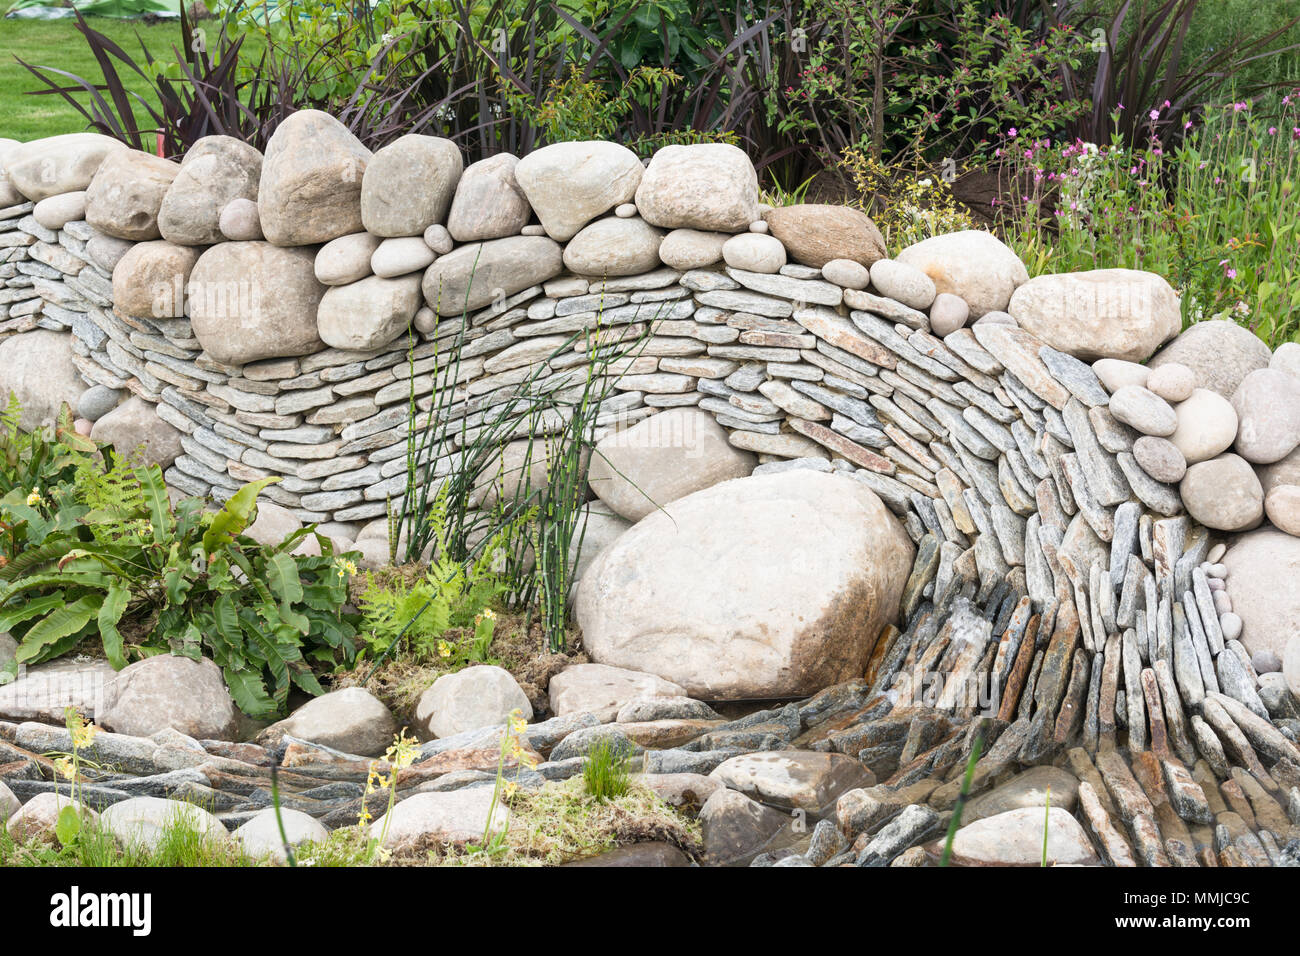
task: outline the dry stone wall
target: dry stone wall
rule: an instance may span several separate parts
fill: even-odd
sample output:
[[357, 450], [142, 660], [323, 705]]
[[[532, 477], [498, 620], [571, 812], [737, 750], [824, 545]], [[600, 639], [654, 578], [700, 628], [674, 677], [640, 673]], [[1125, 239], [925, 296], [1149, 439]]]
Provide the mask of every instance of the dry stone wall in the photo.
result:
[[[759, 851], [727, 845], [728, 813], [770, 816], [758, 844], [784, 827], [784, 817], [747, 799], [771, 800], [762, 773], [819, 781], [815, 802], [826, 812], [799, 862], [918, 865], [935, 851], [977, 734], [984, 743], [958, 856], [975, 862], [1036, 863], [1043, 823], [1032, 791], [1050, 785], [1059, 861], [1127, 865], [1292, 865], [1300, 852], [1300, 595], [1300, 346], [1271, 349], [1233, 322], [1205, 321], [1180, 334], [1179, 301], [1161, 276], [1121, 269], [1036, 277], [993, 235], [975, 230], [934, 237], [888, 256], [880, 231], [861, 211], [827, 205], [763, 206], [751, 162], [732, 146], [665, 147], [646, 164], [618, 143], [566, 143], [467, 165], [451, 142], [412, 134], [371, 155], [331, 117], [305, 110], [280, 127], [265, 154], [222, 136], [200, 141], [179, 165], [88, 133], [0, 147], [0, 388], [17, 392], [30, 428], [74, 404], [81, 430], [159, 463], [176, 491], [224, 498], [246, 481], [275, 474], [258, 526], [276, 539], [305, 521], [378, 561], [387, 556], [385, 510], [405, 490], [408, 429], [441, 412], [469, 437], [522, 390], [581, 391], [593, 367], [608, 377], [574, 609], [590, 659], [550, 682], [552, 720], [532, 725], [530, 741], [550, 755], [528, 785], [579, 773], [584, 749], [599, 737], [645, 750], [650, 774], [710, 773], [725, 784], [700, 810], [709, 857], [737, 863]], [[731, 721], [698, 720], [671, 746], [658, 719], [717, 716], [682, 693], [708, 699], [815, 696]], [[289, 785], [303, 810], [331, 825], [355, 820], [358, 803], [319, 798], [304, 762]], [[499, 740], [499, 728], [443, 728], [421, 758], [434, 761]], [[384, 709], [376, 740], [329, 745], [376, 753], [392, 731]], [[29, 723], [12, 738], [36, 751], [58, 748]], [[505, 471], [524, 472], [523, 437], [501, 449]], [[606, 706], [612, 674], [627, 684], [628, 703]], [[629, 354], [593, 364], [593, 350], [622, 343]], [[227, 801], [227, 824], [259, 807]], [[106, 804], [130, 795], [94, 787]], [[434, 478], [454, 467], [445, 447]]]
[[[618, 143], [565, 143], [468, 165], [449, 141], [411, 134], [371, 155], [332, 117], [306, 110], [282, 124], [263, 155], [228, 137], [204, 139], [177, 165], [88, 133], [0, 147], [1, 381], [21, 394], [34, 424], [69, 399], [93, 436], [145, 450], [179, 492], [224, 498], [249, 479], [280, 476], [264, 494], [294, 521], [319, 523], [344, 546], [376, 540], [389, 502], [405, 492], [408, 432], [441, 407], [470, 434], [522, 388], [582, 388], [594, 341], [640, 343], [613, 365], [591, 488], [604, 504], [602, 544], [660, 505], [730, 478], [808, 468], [848, 476], [875, 492], [914, 544], [914, 566], [900, 599], [905, 623], [925, 603], [942, 608], [961, 595], [983, 603], [1005, 588], [1042, 615], [1073, 606], [1095, 712], [1106, 667], [1125, 661], [1116, 685], [1140, 701], [1142, 674], [1165, 662], [1187, 706], [1219, 690], [1261, 714], [1259, 673], [1281, 670], [1286, 640], [1259, 638], [1228, 597], [1214, 533], [1246, 531], [1268, 519], [1293, 532], [1300, 423], [1268, 409], [1265, 395], [1294, 385], [1294, 357], [1227, 323], [1209, 323], [1179, 337], [1178, 297], [1160, 276], [1119, 269], [1030, 279], [1018, 257], [991, 234], [972, 230], [926, 239], [890, 258], [872, 220], [849, 207], [762, 205], [753, 166], [741, 150], [721, 145], [665, 147], [646, 164]], [[600, 600], [578, 600], [579, 619], [610, 663], [644, 667], [638, 636], [604, 631]], [[983, 671], [1008, 680], [1019, 649], [1008, 646]], [[597, 564], [583, 584], [598, 593], [601, 572], [639, 555], [623, 553]], [[1271, 560], [1296, 561], [1294, 539], [1282, 536]], [[675, 681], [707, 689], [710, 675], [679, 674]], [[451, 470], [446, 456], [431, 464], [435, 477]]]

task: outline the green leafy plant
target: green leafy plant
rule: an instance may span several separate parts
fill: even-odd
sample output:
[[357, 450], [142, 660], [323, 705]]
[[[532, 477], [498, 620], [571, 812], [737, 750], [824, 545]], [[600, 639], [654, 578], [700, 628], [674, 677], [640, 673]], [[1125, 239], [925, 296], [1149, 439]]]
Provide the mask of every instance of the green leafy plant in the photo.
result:
[[[316, 534], [320, 555], [308, 556], [291, 553], [315, 528], [301, 529], [276, 546], [262, 546], [242, 534], [255, 518], [258, 492], [276, 479], [266, 479], [243, 486], [216, 513], [205, 513], [200, 499], [184, 499], [173, 508], [159, 467], [137, 467], [119, 458], [106, 473], [88, 463], [77, 469], [77, 497], [85, 509], [76, 531], [48, 535], [40, 548], [0, 570], [0, 630], [10, 630], [19, 644], [12, 667], [42, 662], [67, 652], [84, 639], [98, 636], [108, 661], [119, 669], [135, 658], [168, 652], [196, 659], [206, 653], [220, 666], [236, 704], [249, 716], [270, 716], [284, 709], [291, 684], [313, 695], [322, 693], [310, 663], [354, 658], [354, 622], [341, 612], [354, 564], [345, 556], [335, 557], [331, 540]], [[138, 640], [127, 642], [127, 630], [139, 631]]]
[[[490, 541], [476, 559], [463, 563], [451, 559], [446, 540], [447, 494], [440, 490], [425, 518], [434, 536], [433, 557], [423, 574], [411, 581], [401, 574], [378, 576], [368, 571], [360, 603], [362, 611], [360, 630], [364, 644], [363, 654], [378, 661], [403, 640], [406, 654], [417, 662], [437, 662], [453, 669], [472, 663], [491, 663], [490, 650], [496, 616], [491, 605], [501, 599], [509, 585], [499, 569], [508, 530], [499, 532], [496, 541]], [[452, 631], [469, 631], [468, 637], [450, 637]]]

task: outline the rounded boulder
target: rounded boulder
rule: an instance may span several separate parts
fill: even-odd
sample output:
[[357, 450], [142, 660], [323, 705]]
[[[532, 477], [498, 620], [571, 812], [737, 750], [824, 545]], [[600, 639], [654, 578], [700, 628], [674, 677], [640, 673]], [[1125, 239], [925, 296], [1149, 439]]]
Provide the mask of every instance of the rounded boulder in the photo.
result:
[[1086, 361], [1115, 358], [1137, 362], [1146, 360], [1164, 343], [1178, 334], [1181, 322], [1178, 296], [1166, 280], [1154, 273], [1125, 269], [1105, 269], [1037, 276], [1015, 289], [1007, 309], [1018, 324], [1052, 347]]
[[682, 686], [689, 695], [703, 699], [800, 696], [861, 674], [882, 627], [895, 620], [914, 555], [913, 545], [899, 522], [867, 486], [848, 477], [803, 469], [729, 481], [690, 495], [643, 519], [597, 556], [579, 586], [576, 613], [592, 661], [653, 673]]

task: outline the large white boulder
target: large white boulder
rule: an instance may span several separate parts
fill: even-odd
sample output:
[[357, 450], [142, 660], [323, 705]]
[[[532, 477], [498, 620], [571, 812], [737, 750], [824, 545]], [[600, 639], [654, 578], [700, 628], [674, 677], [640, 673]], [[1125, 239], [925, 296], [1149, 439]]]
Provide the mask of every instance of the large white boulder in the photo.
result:
[[[232, 832], [232, 837], [247, 855], [259, 858], [268, 858], [281, 864], [286, 861], [285, 843], [294, 848], [307, 844], [319, 844], [328, 841], [329, 833], [320, 822], [303, 811], [285, 807], [280, 809], [278, 819], [275, 807], [266, 807]], [[285, 830], [282, 835], [281, 824]]]
[[417, 134], [407, 134], [378, 150], [368, 164], [363, 178], [361, 196], [361, 214], [366, 230], [377, 236], [388, 237], [419, 236], [431, 225], [443, 222], [464, 167], [460, 149], [449, 139]]
[[269, 729], [348, 753], [369, 756], [381, 755], [392, 743], [398, 727], [389, 709], [371, 693], [361, 687], [347, 687], [315, 698]]
[[95, 421], [89, 436], [96, 441], [112, 444], [119, 453], [141, 464], [155, 464], [165, 469], [182, 453], [181, 441], [182, 433], [159, 417], [155, 405], [137, 396], [131, 396], [126, 401]]
[[508, 296], [555, 277], [563, 271], [562, 250], [557, 242], [545, 236], [512, 236], [461, 246], [436, 260], [424, 274], [422, 288], [426, 302], [441, 316], [451, 316], [481, 309], [503, 296]]
[[547, 233], [554, 240], [564, 242], [574, 237], [587, 223], [618, 205], [631, 200], [642, 180], [643, 168], [635, 153], [620, 144], [600, 141], [558, 142], [534, 151], [520, 159], [514, 169], [514, 177]]
[[158, 217], [164, 198], [180, 171], [180, 166], [171, 161], [136, 149], [111, 152], [100, 166], [86, 191], [86, 222], [102, 234], [126, 240], [143, 241], [161, 238]]
[[681, 686], [650, 673], [602, 664], [588, 663], [571, 665], [551, 678], [548, 687], [549, 701], [552, 712], [557, 716], [579, 713], [592, 713], [603, 722], [613, 721], [621, 709], [631, 701], [645, 698], [685, 696], [685, 690]]
[[235, 200], [240, 199], [255, 203], [257, 199], [263, 156], [256, 148], [233, 137], [217, 135], [202, 138], [186, 153], [178, 173], [164, 196], [157, 218], [159, 230], [165, 239], [181, 245], [206, 245], [226, 241], [220, 225], [222, 211]]
[[534, 714], [527, 696], [509, 672], [500, 667], [491, 665], [477, 665], [452, 673], [442, 675], [421, 695], [416, 712], [416, 722], [429, 737], [442, 738], [453, 736], [462, 732], [502, 726], [513, 711], [519, 710], [525, 720], [530, 720]]
[[[428, 840], [449, 843], [462, 843], [482, 840], [486, 832], [497, 833], [508, 826], [510, 814], [504, 803], [493, 801], [494, 787], [482, 786], [449, 791], [418, 793], [398, 802], [391, 812], [380, 817], [371, 824], [370, 833], [375, 840], [385, 835], [385, 846], [394, 847], [407, 842]], [[491, 813], [491, 827], [487, 827]]]
[[747, 154], [736, 146], [720, 143], [664, 146], [654, 154], [636, 190], [636, 205], [643, 219], [655, 226], [671, 229], [683, 228], [734, 233], [744, 231], [759, 218], [759, 200], [757, 174]]
[[211, 813], [193, 804], [181, 801], [148, 796], [126, 799], [105, 809], [99, 819], [101, 826], [124, 844], [147, 850], [155, 849], [162, 843], [168, 832], [181, 828], [198, 833], [202, 840], [220, 844], [229, 842], [230, 836], [224, 825]]
[[323, 347], [318, 328], [317, 311], [327, 288], [316, 279], [312, 249], [281, 248], [266, 242], [226, 242], [207, 249], [194, 266], [190, 276], [189, 295], [190, 315], [194, 334], [213, 361], [238, 366], [261, 359], [305, 355], [318, 351]]
[[294, 246], [321, 243], [362, 230], [361, 195], [364, 174], [372, 155], [342, 123], [320, 110], [300, 110], [283, 121], [268, 142], [262, 168], [258, 198], [261, 227], [267, 240], [277, 245]]
[[197, 660], [173, 655], [157, 655], [130, 665], [118, 673], [105, 689], [105, 703], [97, 722], [116, 733], [138, 736], [148, 736], [164, 729], [172, 729], [197, 739], [233, 739], [237, 725], [237, 715], [220, 670], [210, 659]]
[[915, 549], [900, 523], [866, 485], [848, 477], [801, 469], [726, 482], [688, 496], [645, 518], [597, 556], [580, 584], [575, 611], [587, 652], [593, 661], [655, 673], [684, 687], [689, 695], [705, 699], [798, 696], [861, 674], [881, 628], [895, 620]]
[[1153, 370], [1169, 364], [1181, 364], [1191, 369], [1200, 387], [1216, 392], [1226, 399], [1230, 399], [1246, 375], [1253, 370], [1269, 367], [1272, 356], [1270, 349], [1256, 334], [1232, 321], [1216, 319], [1198, 322], [1192, 325], [1150, 359], [1149, 368]]
[[4, 172], [11, 185], [26, 198], [36, 202], [51, 196], [86, 189], [106, 156], [114, 152], [127, 149], [126, 145], [108, 136], [96, 133], [71, 133], [36, 140], [10, 148], [4, 157]]

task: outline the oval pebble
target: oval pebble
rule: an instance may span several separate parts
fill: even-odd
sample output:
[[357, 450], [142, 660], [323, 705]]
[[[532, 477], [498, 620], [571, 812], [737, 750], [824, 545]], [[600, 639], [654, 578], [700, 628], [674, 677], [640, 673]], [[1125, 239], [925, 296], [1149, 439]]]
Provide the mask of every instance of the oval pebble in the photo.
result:
[[1180, 402], [1189, 398], [1196, 387], [1196, 375], [1190, 368], [1180, 363], [1168, 363], [1151, 370], [1145, 386], [1156, 395], [1170, 402]]
[[848, 289], [861, 290], [866, 289], [870, 282], [870, 272], [867, 267], [853, 260], [845, 259], [835, 259], [826, 263], [822, 268], [822, 277], [827, 281]]
[[930, 322], [933, 333], [941, 337], [948, 335], [965, 326], [970, 312], [968, 304], [959, 296], [949, 293], [940, 293], [935, 298], [930, 310]]
[[1150, 436], [1142, 436], [1134, 441], [1132, 453], [1139, 466], [1155, 480], [1166, 483], [1172, 483], [1180, 481], [1186, 472], [1187, 464], [1181, 451], [1168, 439]]
[[1144, 387], [1129, 384], [1112, 393], [1109, 404], [1109, 410], [1116, 419], [1132, 427], [1144, 435], [1159, 437], [1166, 437], [1174, 433], [1178, 425], [1177, 415], [1168, 402]]

